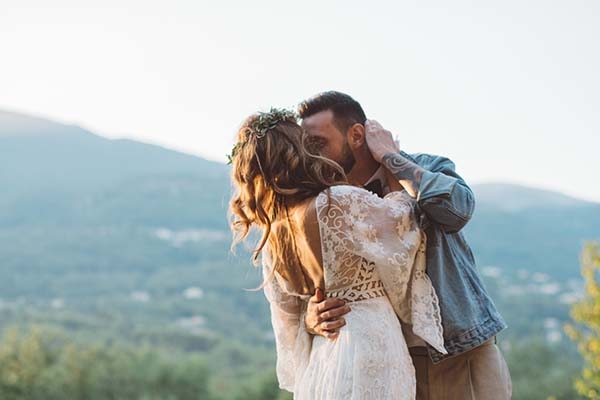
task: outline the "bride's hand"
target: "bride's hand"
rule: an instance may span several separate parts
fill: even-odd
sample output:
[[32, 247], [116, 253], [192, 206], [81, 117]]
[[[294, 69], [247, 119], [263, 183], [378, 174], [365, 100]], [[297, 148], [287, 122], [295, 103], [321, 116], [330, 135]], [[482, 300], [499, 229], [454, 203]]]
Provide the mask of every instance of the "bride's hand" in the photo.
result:
[[334, 298], [325, 299], [324, 293], [321, 289], [317, 288], [315, 293], [309, 300], [305, 317], [305, 323], [307, 331], [314, 335], [320, 335], [332, 340], [337, 338], [339, 334], [339, 329], [345, 325], [346, 321], [342, 316], [350, 312], [350, 307], [342, 300]]

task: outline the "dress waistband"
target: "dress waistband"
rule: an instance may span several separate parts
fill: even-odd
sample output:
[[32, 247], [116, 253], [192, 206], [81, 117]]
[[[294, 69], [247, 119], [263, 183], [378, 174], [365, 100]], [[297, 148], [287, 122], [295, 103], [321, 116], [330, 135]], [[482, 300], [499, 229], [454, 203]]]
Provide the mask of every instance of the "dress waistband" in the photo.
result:
[[327, 297], [332, 298], [338, 298], [348, 302], [353, 302], [371, 299], [386, 296], [386, 293], [381, 280], [373, 280], [356, 285], [339, 288], [336, 289], [327, 293]]

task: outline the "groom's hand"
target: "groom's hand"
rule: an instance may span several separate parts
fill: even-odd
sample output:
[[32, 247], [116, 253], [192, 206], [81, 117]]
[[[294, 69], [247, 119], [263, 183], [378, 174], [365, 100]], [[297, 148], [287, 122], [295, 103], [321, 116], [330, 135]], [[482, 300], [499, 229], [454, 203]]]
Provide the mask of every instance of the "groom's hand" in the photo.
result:
[[315, 293], [309, 300], [305, 317], [305, 324], [308, 332], [314, 335], [320, 335], [332, 340], [338, 337], [340, 328], [346, 324], [345, 320], [342, 316], [350, 312], [350, 308], [343, 300], [334, 298], [325, 299], [324, 293], [321, 289], [317, 288]]
[[376, 161], [381, 163], [383, 158], [386, 154], [399, 152], [399, 146], [395, 141], [390, 131], [385, 130], [376, 120], [367, 120], [365, 124], [365, 136], [368, 147]]

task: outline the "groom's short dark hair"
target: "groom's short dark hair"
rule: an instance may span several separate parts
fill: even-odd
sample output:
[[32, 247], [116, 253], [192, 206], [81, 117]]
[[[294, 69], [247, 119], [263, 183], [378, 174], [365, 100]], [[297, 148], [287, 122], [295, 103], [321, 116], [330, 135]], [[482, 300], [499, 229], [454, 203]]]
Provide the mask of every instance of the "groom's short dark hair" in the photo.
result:
[[351, 126], [356, 123], [366, 124], [366, 116], [360, 104], [349, 95], [335, 91], [327, 91], [318, 94], [300, 103], [298, 107], [298, 113], [301, 118], [305, 118], [315, 114], [327, 110], [333, 111], [334, 122], [338, 129], [344, 132]]

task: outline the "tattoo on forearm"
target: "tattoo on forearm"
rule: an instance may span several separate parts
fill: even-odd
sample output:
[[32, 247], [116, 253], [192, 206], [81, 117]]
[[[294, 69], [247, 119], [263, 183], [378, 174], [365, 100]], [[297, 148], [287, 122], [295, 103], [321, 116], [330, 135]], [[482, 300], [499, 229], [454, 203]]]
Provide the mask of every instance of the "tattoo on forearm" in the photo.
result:
[[402, 156], [401, 154], [393, 153], [387, 153], [382, 159], [383, 164], [400, 182], [410, 193], [411, 195], [416, 196], [424, 172], [423, 168]]

